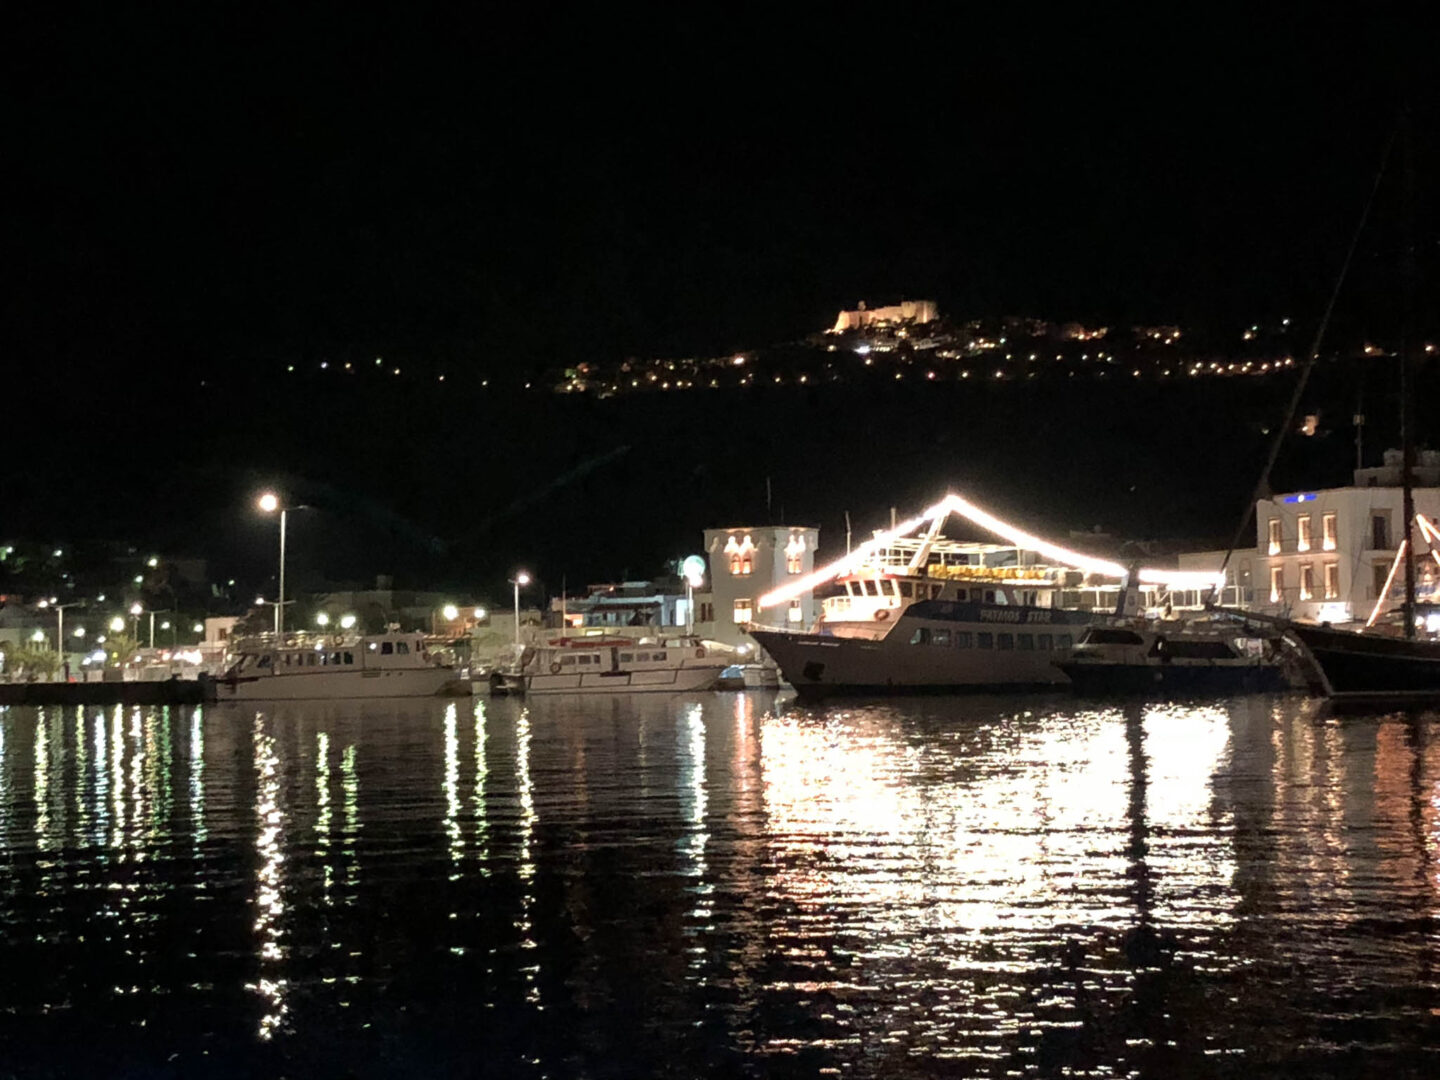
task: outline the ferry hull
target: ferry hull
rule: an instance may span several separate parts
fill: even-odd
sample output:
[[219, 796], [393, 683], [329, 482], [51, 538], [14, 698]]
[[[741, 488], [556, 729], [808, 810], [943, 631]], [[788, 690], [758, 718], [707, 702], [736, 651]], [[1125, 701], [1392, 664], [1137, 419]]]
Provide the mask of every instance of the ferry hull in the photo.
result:
[[[1069, 681], [1053, 662], [1093, 618], [1089, 613], [932, 601], [912, 604], [886, 636], [878, 640], [752, 628], [750, 633], [778, 664], [784, 677], [802, 697], [852, 696], [1062, 689]], [[947, 645], [929, 644], [944, 635]]]
[[323, 671], [218, 678], [215, 685], [217, 701], [280, 701], [361, 698], [403, 698], [440, 696], [456, 678], [452, 668], [428, 668]]

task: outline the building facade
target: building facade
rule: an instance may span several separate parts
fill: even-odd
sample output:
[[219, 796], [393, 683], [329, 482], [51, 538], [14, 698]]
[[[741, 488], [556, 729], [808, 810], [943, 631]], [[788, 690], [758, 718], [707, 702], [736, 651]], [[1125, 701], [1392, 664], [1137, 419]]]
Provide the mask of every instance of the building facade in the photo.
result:
[[[1405, 534], [1402, 505], [1400, 452], [1387, 450], [1381, 467], [1355, 470], [1353, 486], [1280, 495], [1257, 502], [1257, 537], [1255, 599], [1257, 608], [1317, 622], [1364, 622], [1382, 599], [1397, 602], [1404, 597], [1404, 571], [1396, 556]], [[1440, 521], [1440, 453], [1428, 451], [1420, 455], [1413, 486], [1415, 511], [1433, 522]], [[1440, 570], [1431, 545], [1420, 528], [1412, 528], [1418, 599], [1440, 601]]]
[[697, 593], [697, 609], [714, 617], [696, 626], [707, 637], [737, 648], [752, 645], [743, 630], [750, 623], [804, 627], [814, 624], [819, 608], [810, 589], [782, 607], [761, 611], [758, 601], [762, 595], [813, 571], [819, 529], [807, 526], [762, 526], [707, 529], [704, 535], [705, 551], [709, 567], [709, 592], [703, 603]]
[[934, 321], [938, 318], [938, 308], [936, 302], [929, 300], [917, 300], [871, 309], [862, 301], [856, 310], [841, 311], [830, 333], [839, 333], [876, 326], [906, 323], [922, 324]]

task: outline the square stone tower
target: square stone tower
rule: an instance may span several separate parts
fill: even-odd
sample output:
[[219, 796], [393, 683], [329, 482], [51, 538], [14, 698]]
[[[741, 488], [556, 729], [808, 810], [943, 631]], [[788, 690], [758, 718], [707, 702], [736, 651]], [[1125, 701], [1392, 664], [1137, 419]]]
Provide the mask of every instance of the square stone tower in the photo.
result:
[[812, 591], [807, 590], [788, 604], [761, 611], [758, 603], [760, 596], [814, 570], [819, 528], [807, 526], [739, 526], [706, 530], [704, 535], [713, 617], [704, 624], [703, 636], [734, 646], [755, 644], [742, 631], [747, 623], [803, 629], [812, 625], [819, 613]]

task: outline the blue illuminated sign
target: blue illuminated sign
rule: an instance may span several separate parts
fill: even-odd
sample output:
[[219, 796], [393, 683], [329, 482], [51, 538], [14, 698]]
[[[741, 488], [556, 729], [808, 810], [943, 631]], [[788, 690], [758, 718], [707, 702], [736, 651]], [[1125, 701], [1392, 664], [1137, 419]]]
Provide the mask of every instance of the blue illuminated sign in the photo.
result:
[[1312, 493], [1300, 494], [1285, 496], [1283, 500], [1286, 504], [1301, 503], [1315, 500], [1316, 496]]

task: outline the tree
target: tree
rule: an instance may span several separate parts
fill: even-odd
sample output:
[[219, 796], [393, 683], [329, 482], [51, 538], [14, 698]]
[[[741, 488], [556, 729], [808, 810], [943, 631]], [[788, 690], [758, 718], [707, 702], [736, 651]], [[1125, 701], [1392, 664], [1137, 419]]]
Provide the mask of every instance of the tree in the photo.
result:
[[107, 665], [117, 667], [121, 667], [134, 655], [138, 648], [138, 640], [126, 631], [110, 633], [103, 644], [107, 654]]

